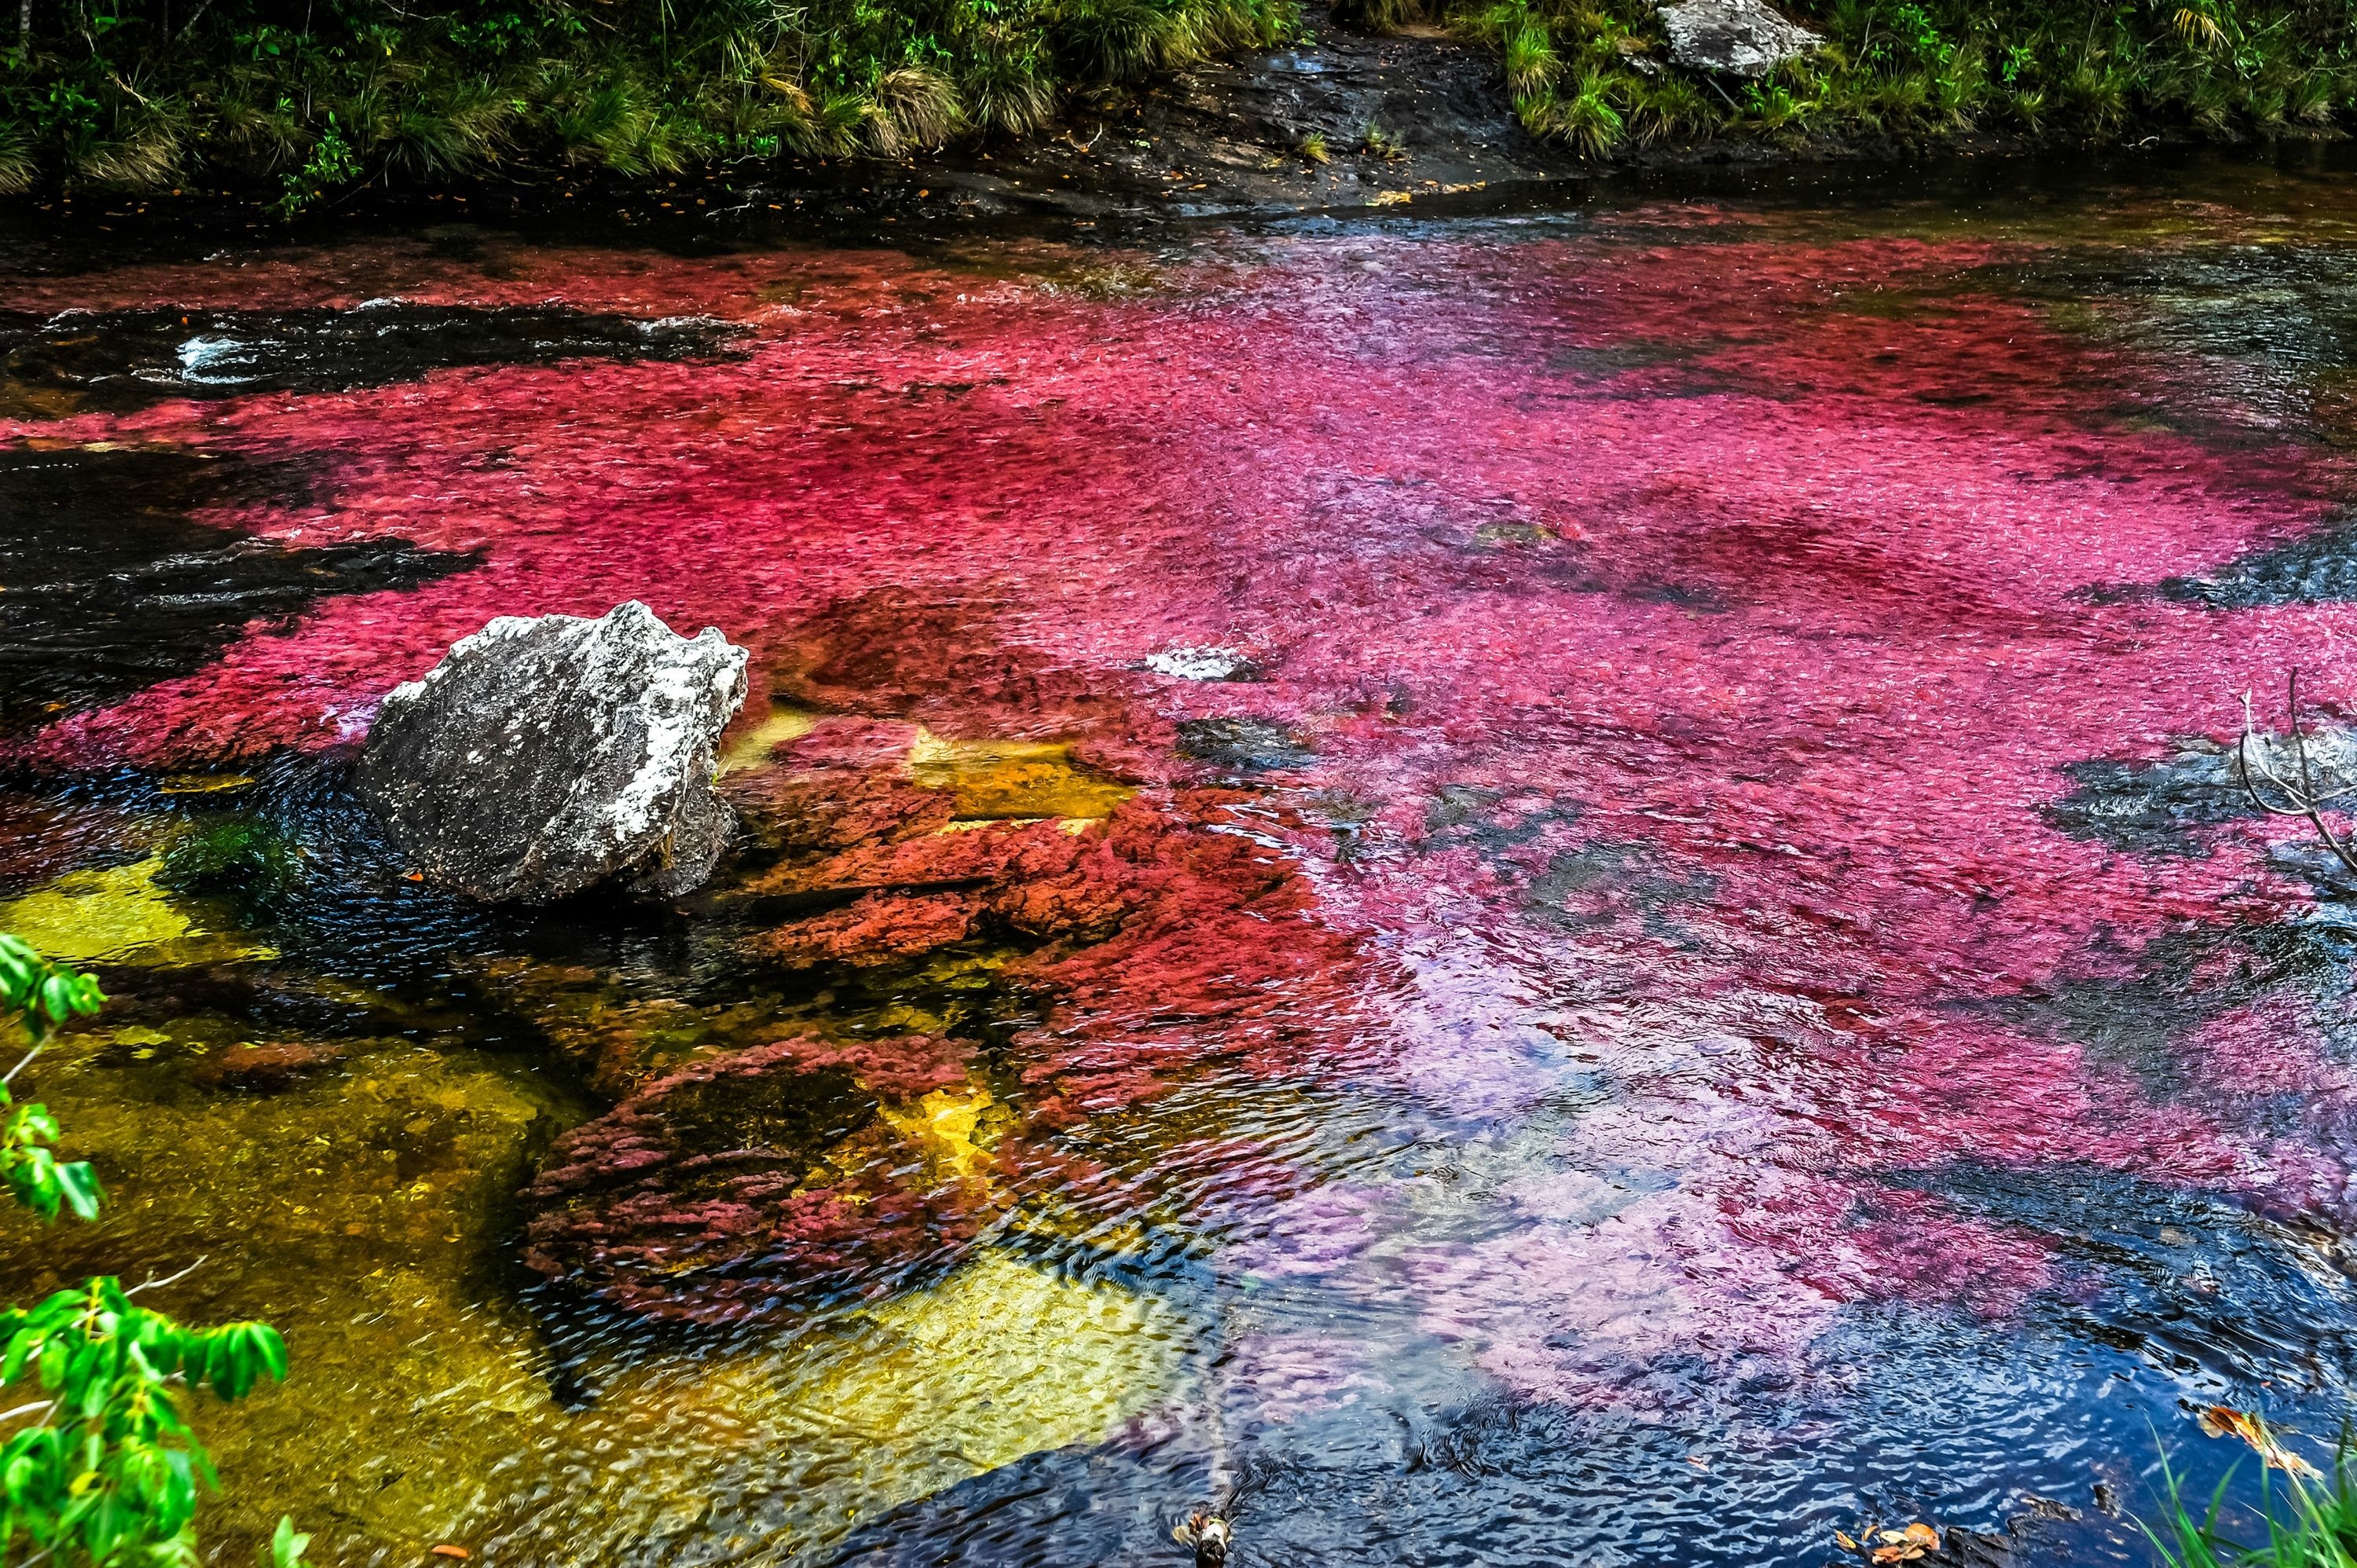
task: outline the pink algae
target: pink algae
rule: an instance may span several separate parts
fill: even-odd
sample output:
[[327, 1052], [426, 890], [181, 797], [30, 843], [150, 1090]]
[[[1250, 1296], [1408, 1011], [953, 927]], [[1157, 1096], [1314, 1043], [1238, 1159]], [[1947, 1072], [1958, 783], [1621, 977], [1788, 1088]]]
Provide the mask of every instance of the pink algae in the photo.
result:
[[[625, 597], [752, 645], [770, 693], [949, 733], [1064, 735], [1140, 782], [1185, 780], [1174, 725], [1196, 716], [1270, 720], [1316, 753], [1256, 831], [1306, 869], [1330, 946], [1271, 948], [1261, 972], [1208, 972], [1245, 946], [1196, 941], [1186, 921], [1038, 961], [1071, 1024], [1047, 1101], [1077, 1120], [1157, 1081], [1135, 961], [1228, 991], [1269, 1075], [1340, 1070], [1468, 1124], [1512, 1124], [1591, 1079], [1610, 1103], [1561, 1122], [1494, 1201], [1503, 1234], [1416, 1263], [1426, 1323], [1531, 1391], [1594, 1398], [1617, 1368], [1681, 1348], [1732, 1359], [1793, 1353], [1847, 1304], [1888, 1300], [2001, 1316], [2059, 1278], [2049, 1244], [1905, 1185], [1943, 1165], [2082, 1166], [2298, 1205], [2338, 1187], [2329, 1141], [2276, 1128], [2215, 1084], [2346, 1096], [2286, 1001], [2218, 1017], [2169, 1038], [2169, 1084], [2093, 1053], [2039, 1009], [2061, 987], [2125, 983], [2162, 937], [2282, 920], [2309, 898], [2249, 827], [2209, 831], [2206, 854], [2147, 856], [2061, 832], [2046, 814], [2080, 759], [2148, 760], [2234, 724], [2233, 695], [2299, 662], [2320, 693], [2352, 691], [2352, 608], [2332, 603], [2225, 610], [2117, 588], [2197, 575], [2327, 521], [2341, 479], [2332, 459], [2286, 437], [2210, 442], [2147, 415], [2233, 401], [2190, 365], [2063, 329], [1983, 271], [2036, 260], [2019, 242], [1793, 237], [1749, 214], [1698, 232], [1630, 222], [1589, 237], [1278, 239], [1168, 267], [1159, 288], [1115, 298], [1071, 284], [1069, 255], [996, 277], [883, 253], [686, 260], [520, 251], [499, 282], [449, 263], [321, 255], [274, 268], [255, 292], [290, 304], [378, 292], [723, 317], [746, 331], [741, 359], [469, 371], [349, 395], [272, 396], [18, 425], [17, 436], [174, 442], [317, 463], [320, 504], [236, 519], [263, 536], [307, 542], [394, 535], [483, 563], [410, 593], [324, 601], [288, 635], [252, 634], [198, 673], [56, 724], [20, 749], [37, 767], [181, 767], [356, 738], [382, 693], [494, 614], [600, 613]], [[813, 677], [797, 641], [827, 615], [856, 618], [892, 671], [930, 657], [931, 676], [883, 701], [890, 672]], [[132, 270], [71, 286], [79, 302], [238, 299], [242, 286], [203, 271]], [[1138, 671], [1149, 654], [1209, 645], [1249, 650], [1265, 679], [1204, 685]], [[1339, 1266], [1364, 1225], [1355, 1205], [1324, 1217], [1305, 1257], [1271, 1273]], [[951, 657], [983, 645], [1021, 650], [1005, 680]], [[964, 929], [975, 894], [898, 911]]]

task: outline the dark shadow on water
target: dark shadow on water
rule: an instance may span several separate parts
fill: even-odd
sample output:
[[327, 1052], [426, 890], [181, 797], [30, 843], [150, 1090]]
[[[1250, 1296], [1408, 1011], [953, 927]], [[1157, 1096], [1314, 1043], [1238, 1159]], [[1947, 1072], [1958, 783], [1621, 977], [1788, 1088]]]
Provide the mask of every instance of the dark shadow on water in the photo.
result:
[[103, 705], [162, 681], [187, 674], [214, 658], [255, 621], [286, 623], [321, 596], [409, 589], [476, 564], [473, 555], [424, 552], [404, 541], [377, 539], [314, 548], [292, 547], [244, 535], [201, 519], [223, 508], [297, 503], [308, 487], [301, 467], [179, 448], [20, 447], [0, 454], [0, 734], [29, 732], [66, 712]]

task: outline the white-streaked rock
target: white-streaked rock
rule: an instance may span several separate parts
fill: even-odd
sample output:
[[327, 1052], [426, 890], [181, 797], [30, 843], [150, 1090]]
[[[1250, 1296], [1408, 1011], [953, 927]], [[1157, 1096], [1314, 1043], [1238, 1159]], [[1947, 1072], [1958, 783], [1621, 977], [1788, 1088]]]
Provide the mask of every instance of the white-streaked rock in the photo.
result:
[[1806, 53], [1823, 41], [1819, 36], [1793, 23], [1759, 0], [1683, 0], [1657, 7], [1667, 31], [1672, 59], [1683, 67], [1746, 78], [1762, 77], [1783, 61]]
[[1188, 646], [1170, 649], [1149, 656], [1139, 661], [1136, 668], [1174, 678], [1196, 682], [1224, 682], [1257, 680], [1260, 671], [1253, 659], [1242, 650], [1222, 646]]
[[715, 741], [745, 698], [748, 653], [708, 627], [693, 639], [677, 636], [644, 605], [630, 600], [596, 619], [559, 615], [498, 618], [455, 645], [425, 678], [396, 688], [381, 705], [362, 756], [358, 785], [393, 843], [428, 879], [488, 901], [557, 899], [617, 875], [665, 897], [691, 891], [708, 876], [733, 828], [733, 815], [713, 789]]

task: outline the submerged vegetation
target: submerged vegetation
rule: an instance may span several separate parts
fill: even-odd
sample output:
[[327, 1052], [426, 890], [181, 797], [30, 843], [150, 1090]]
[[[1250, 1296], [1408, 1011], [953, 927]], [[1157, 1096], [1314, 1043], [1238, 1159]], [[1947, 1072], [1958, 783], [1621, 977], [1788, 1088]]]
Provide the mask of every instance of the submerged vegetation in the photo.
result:
[[[210, 1387], [224, 1402], [243, 1398], [261, 1376], [284, 1377], [286, 1349], [275, 1330], [262, 1322], [193, 1328], [131, 1299], [161, 1281], [126, 1287], [103, 1275], [53, 1293], [34, 1306], [0, 1308], [0, 1391], [37, 1388], [42, 1396], [0, 1412], [0, 1557], [91, 1568], [171, 1568], [196, 1562], [195, 1516], [201, 1492], [214, 1485], [210, 1459], [188, 1424], [180, 1396]], [[0, 1021], [23, 1036], [27, 1053], [0, 1081], [0, 1169], [17, 1201], [48, 1222], [66, 1210], [83, 1219], [96, 1219], [103, 1196], [87, 1163], [59, 1163], [51, 1150], [61, 1130], [41, 1103], [13, 1106], [6, 1085], [72, 1017], [96, 1013], [103, 999], [92, 977], [49, 962], [15, 937], [0, 936]], [[291, 1568], [309, 1540], [283, 1517], [269, 1547], [273, 1568]]]
[[[1297, 0], [448, 0], [414, 8], [388, 0], [22, 0], [0, 22], [0, 192], [48, 183], [145, 193], [213, 177], [271, 192], [287, 214], [363, 180], [439, 181], [508, 168], [562, 177], [599, 171], [630, 179], [781, 157], [905, 156], [961, 138], [1024, 134], [1051, 122], [1076, 93], [1104, 93], [1208, 57], [1275, 42], [1301, 29]], [[1823, 47], [1754, 82], [1695, 76], [1668, 64], [1661, 22], [1649, 0], [1341, 0], [1337, 19], [1376, 31], [1435, 23], [1492, 45], [1522, 121], [1534, 133], [1599, 158], [1666, 143], [1925, 141], [1973, 133], [2109, 138], [2166, 130], [2216, 137], [2330, 132], [2357, 100], [2352, 0], [1816, 0], [1787, 8], [1824, 36]], [[1398, 137], [1371, 127], [1361, 152], [1393, 157]], [[1325, 147], [1311, 136], [1295, 149], [1316, 163]]]

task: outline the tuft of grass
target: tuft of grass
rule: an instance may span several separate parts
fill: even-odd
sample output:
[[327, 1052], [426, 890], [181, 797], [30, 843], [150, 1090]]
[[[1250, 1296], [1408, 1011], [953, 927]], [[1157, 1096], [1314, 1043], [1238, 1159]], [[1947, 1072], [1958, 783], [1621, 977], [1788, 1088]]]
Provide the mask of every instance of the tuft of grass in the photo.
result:
[[1992, 125], [2079, 140], [2132, 138], [2169, 128], [2221, 139], [2283, 134], [2326, 134], [2348, 124], [2357, 108], [2357, 70], [2348, 63], [2357, 27], [2337, 0], [2162, 0], [2139, 7], [2080, 0], [1796, 0], [1788, 8], [1824, 39], [1812, 53], [1749, 83], [1708, 82], [1665, 63], [1664, 35], [1650, 6], [1627, 0], [1473, 0], [1452, 16], [1458, 30], [1493, 47], [1522, 121], [1534, 134], [1601, 158], [1627, 146], [1733, 134], [1798, 145], [1866, 140], [1926, 145]]
[[1394, 34], [1410, 27], [1437, 23], [1444, 18], [1444, 9], [1440, 0], [1338, 0], [1332, 8], [1335, 18], [1345, 26], [1379, 36]]
[[0, 194], [16, 195], [30, 190], [38, 180], [39, 170], [31, 138], [23, 128], [0, 122]]
[[[2235, 1541], [2221, 1522], [2224, 1498], [2235, 1473], [2231, 1467], [2198, 1517], [2188, 1504], [2176, 1476], [2163, 1456], [2164, 1505], [2160, 1520], [2138, 1523], [2163, 1568], [2357, 1568], [2357, 1479], [2352, 1473], [2357, 1458], [2344, 1432], [2328, 1476], [2303, 1477], [2298, 1469], [2286, 1470], [2280, 1492], [2269, 1480], [2270, 1468], [2262, 1465], [2263, 1492], [2258, 1522], [2262, 1540]], [[2259, 1452], [2266, 1455], [2276, 1441], [2264, 1425], [2253, 1421]]]
[[1554, 47], [1550, 31], [1544, 22], [1526, 15], [1518, 20], [1503, 47], [1503, 63], [1509, 91], [1518, 99], [1534, 95], [1552, 87], [1562, 70], [1562, 62]]
[[1323, 166], [1330, 162], [1330, 152], [1326, 135], [1317, 132], [1311, 132], [1302, 135], [1297, 149], [1305, 160], [1314, 165]]
[[593, 169], [640, 180], [708, 164], [787, 156], [911, 156], [963, 136], [1021, 135], [1048, 124], [1065, 94], [1097, 91], [1236, 49], [1273, 46], [1298, 27], [1297, 0], [454, 0], [418, 9], [401, 0], [340, 0], [317, 6], [253, 0], [110, 0], [105, 28], [80, 25], [81, 0], [34, 0], [32, 36], [16, 43], [0, 77], [0, 192], [60, 180], [145, 190], [199, 175], [274, 186], [288, 216], [363, 179], [443, 181], [500, 169]]
[[869, 138], [877, 152], [890, 158], [916, 149], [938, 147], [964, 128], [965, 113], [954, 83], [939, 72], [922, 66], [903, 66], [880, 76], [872, 91], [873, 108], [869, 123]]
[[1360, 149], [1369, 156], [1390, 161], [1404, 158], [1406, 155], [1404, 144], [1398, 135], [1372, 122], [1363, 126], [1359, 144]]

